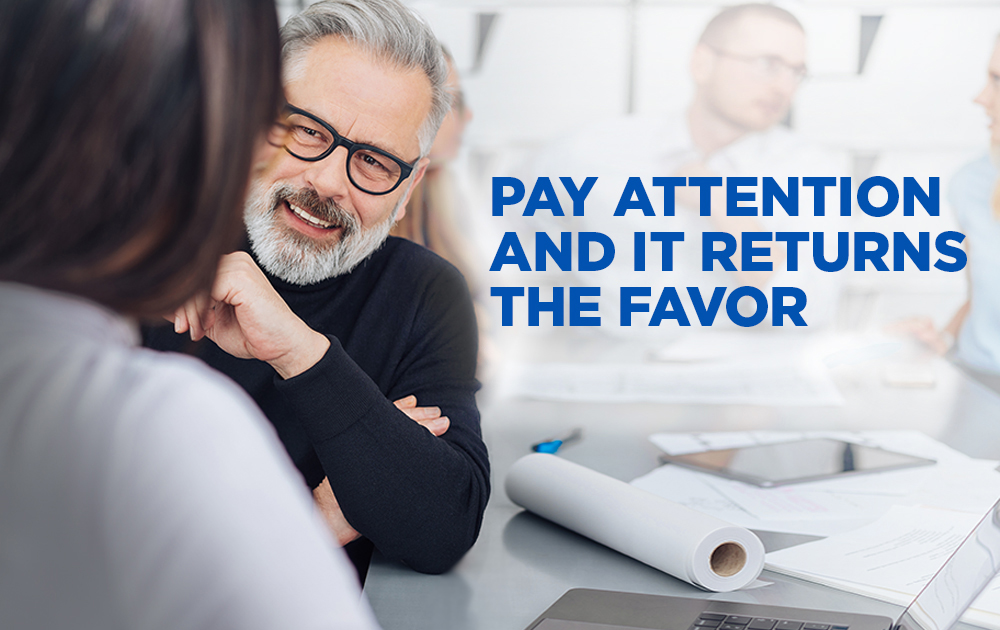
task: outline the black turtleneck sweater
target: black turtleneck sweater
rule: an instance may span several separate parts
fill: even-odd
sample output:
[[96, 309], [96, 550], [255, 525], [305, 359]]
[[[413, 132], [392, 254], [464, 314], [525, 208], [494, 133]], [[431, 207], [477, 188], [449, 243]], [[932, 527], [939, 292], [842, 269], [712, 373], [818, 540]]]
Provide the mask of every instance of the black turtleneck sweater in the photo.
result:
[[[319, 363], [298, 376], [283, 381], [265, 362], [234, 358], [207, 339], [194, 344], [168, 326], [145, 331], [144, 345], [161, 350], [188, 351], [235, 380], [251, 395], [277, 430], [279, 437], [311, 489], [327, 477], [348, 522], [389, 558], [400, 560], [419, 572], [438, 573], [449, 570], [476, 541], [490, 490], [487, 451], [482, 440], [475, 394], [479, 385], [475, 378], [478, 334], [471, 300], [462, 275], [442, 258], [409, 241], [392, 237], [351, 273], [308, 286], [292, 285], [268, 275], [272, 284], [293, 311], [313, 329], [328, 336], [332, 346]], [[446, 434], [437, 438], [397, 409], [391, 401], [415, 394], [419, 406], [438, 406], [451, 422]], [[363, 577], [368, 561], [362, 545], [353, 545], [352, 558]]]

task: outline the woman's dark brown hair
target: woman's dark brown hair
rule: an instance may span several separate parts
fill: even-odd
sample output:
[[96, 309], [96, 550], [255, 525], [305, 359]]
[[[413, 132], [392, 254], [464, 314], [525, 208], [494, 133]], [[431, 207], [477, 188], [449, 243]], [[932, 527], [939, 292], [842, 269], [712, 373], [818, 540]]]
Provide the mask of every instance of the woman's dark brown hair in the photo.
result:
[[80, 295], [131, 316], [150, 317], [169, 312], [212, 283], [219, 256], [235, 248], [242, 232], [242, 205], [257, 140], [273, 121], [281, 100], [278, 33], [274, 0], [3, 0], [0, 4], [0, 278]]

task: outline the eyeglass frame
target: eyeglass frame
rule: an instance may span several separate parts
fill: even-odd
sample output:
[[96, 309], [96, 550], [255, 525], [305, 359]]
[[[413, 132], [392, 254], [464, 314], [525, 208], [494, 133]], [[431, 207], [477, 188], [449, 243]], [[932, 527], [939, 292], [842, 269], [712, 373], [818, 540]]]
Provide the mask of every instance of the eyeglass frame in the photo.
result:
[[[317, 157], [304, 157], [292, 152], [283, 142], [281, 146], [288, 154], [297, 159], [308, 162], [318, 162], [330, 156], [338, 147], [343, 146], [349, 152], [345, 161], [345, 170], [349, 180], [354, 187], [367, 194], [375, 196], [380, 196], [388, 194], [396, 190], [412, 173], [422, 157], [419, 157], [411, 163], [407, 162], [376, 146], [355, 142], [350, 140], [335, 130], [332, 125], [308, 111], [286, 103], [283, 108], [283, 113], [301, 115], [317, 123], [330, 133], [333, 139], [332, 144]], [[380, 192], [372, 192], [358, 185], [351, 174], [350, 159], [359, 150], [369, 150], [392, 160], [401, 168], [398, 180], [390, 189]]]
[[715, 53], [722, 56], [750, 63], [764, 61], [772, 64], [776, 63], [775, 68], [784, 68], [791, 72], [791, 76], [797, 85], [801, 83], [808, 77], [808, 69], [804, 64], [797, 66], [790, 64], [780, 57], [776, 55], [747, 55], [735, 53], [708, 45], [705, 46]]

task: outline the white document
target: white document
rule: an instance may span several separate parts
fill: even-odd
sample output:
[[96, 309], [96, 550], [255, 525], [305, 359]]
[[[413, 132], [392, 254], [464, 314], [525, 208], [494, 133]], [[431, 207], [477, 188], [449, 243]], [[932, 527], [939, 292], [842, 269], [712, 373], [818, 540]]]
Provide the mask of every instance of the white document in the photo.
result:
[[[907, 606], [977, 524], [982, 515], [923, 507], [895, 506], [876, 522], [852, 532], [770, 553], [766, 557], [768, 569], [809, 581]], [[966, 622], [986, 628], [1000, 629], [1000, 582], [994, 580], [963, 618]]]
[[860, 361], [898, 351], [902, 342], [882, 337], [821, 336], [737, 331], [697, 331], [685, 336], [666, 347], [652, 353], [648, 363], [554, 363], [510, 364], [500, 378], [499, 390], [505, 395], [540, 399], [603, 402], [628, 402], [639, 401], [698, 404], [748, 404], [774, 406], [839, 406], [844, 402], [828, 372], [829, 366]]
[[967, 512], [976, 515], [984, 513], [1000, 495], [1000, 473], [995, 471], [996, 462], [973, 459], [916, 431], [823, 432], [662, 433], [651, 436], [651, 441], [665, 451], [674, 454], [819, 437], [829, 437], [933, 459], [938, 463], [932, 466], [857, 475], [771, 488], [765, 488], [671, 465], [663, 466], [633, 481], [636, 486], [663, 497], [751, 529], [823, 536], [849, 531], [876, 520], [893, 505], [919, 505]]
[[661, 362], [688, 363], [714, 361], [727, 361], [765, 356], [773, 356], [778, 353], [795, 358], [804, 352], [809, 342], [815, 340], [813, 336], [804, 337], [800, 335], [791, 334], [787, 331], [777, 332], [760, 332], [716, 330], [697, 330], [683, 336], [651, 355], [653, 359]]
[[569, 363], [511, 364], [501, 379], [501, 391], [508, 396], [521, 396], [545, 400], [559, 400], [605, 402], [627, 402], [642, 401], [672, 403], [717, 404], [753, 404], [775, 406], [831, 406], [843, 404], [843, 399], [824, 366], [820, 364], [799, 362], [780, 358], [775, 359], [713, 363], [671, 364], [657, 363]]
[[825, 536], [854, 529], [870, 522], [879, 515], [873, 515], [858, 506], [853, 506], [836, 515], [828, 515], [826, 519], [800, 518], [801, 510], [775, 518], [760, 517], [746, 510], [720, 490], [719, 486], [738, 483], [680, 467], [668, 465], [656, 469], [650, 473], [632, 481], [632, 485], [690, 508], [753, 530], [781, 532]]
[[676, 363], [719, 362], [744, 359], [749, 360], [780, 355], [786, 359], [797, 360], [801, 357], [822, 362], [829, 367], [838, 365], [858, 363], [895, 354], [907, 346], [907, 340], [883, 334], [797, 334], [792, 331], [771, 332], [740, 330], [720, 330], [703, 329], [692, 331], [652, 354], [653, 360]]
[[847, 590], [871, 587], [896, 595], [882, 594], [885, 599], [907, 604], [942, 565], [979, 521], [982, 515], [931, 508], [907, 506], [893, 506], [882, 518], [857, 530], [770, 553], [766, 557], [767, 567], [774, 571], [840, 587], [841, 583], [848, 583]]
[[899, 452], [932, 459], [939, 462], [970, 461], [969, 457], [918, 431], [895, 430], [857, 432], [845, 431], [757, 431], [689, 433], [660, 433], [650, 436], [650, 441], [666, 453], [674, 455], [711, 450], [819, 438], [835, 439], [893, 450]]

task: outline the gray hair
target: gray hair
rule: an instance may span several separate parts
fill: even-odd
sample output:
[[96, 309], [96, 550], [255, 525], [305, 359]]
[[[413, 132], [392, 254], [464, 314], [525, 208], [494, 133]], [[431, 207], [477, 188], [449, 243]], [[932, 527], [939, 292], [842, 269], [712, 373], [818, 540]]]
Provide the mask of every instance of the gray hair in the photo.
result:
[[281, 30], [282, 44], [282, 59], [286, 81], [295, 79], [302, 71], [302, 63], [309, 50], [322, 39], [332, 36], [340, 37], [361, 47], [375, 59], [388, 63], [404, 71], [421, 69], [429, 80], [432, 91], [430, 112], [418, 131], [418, 139], [422, 158], [428, 154], [438, 129], [450, 108], [451, 97], [445, 86], [449, 71], [439, 43], [430, 28], [419, 16], [396, 0], [321, 0], [289, 19]]

